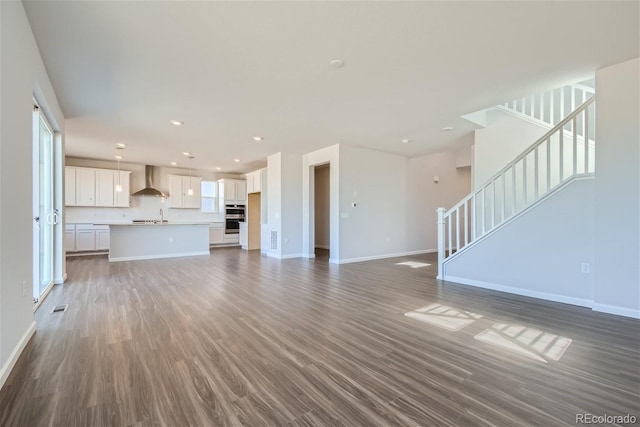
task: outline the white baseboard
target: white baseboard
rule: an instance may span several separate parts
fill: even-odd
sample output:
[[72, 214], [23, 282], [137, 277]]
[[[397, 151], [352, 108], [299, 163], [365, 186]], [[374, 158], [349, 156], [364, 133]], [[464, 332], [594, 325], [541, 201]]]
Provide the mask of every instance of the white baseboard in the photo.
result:
[[0, 371], [0, 389], [3, 387], [8, 377], [20, 356], [36, 330], [36, 324], [34, 320], [25, 332], [19, 342], [11, 353], [7, 361], [5, 362]]
[[303, 254], [295, 254], [281, 255], [274, 253], [267, 253], [267, 256], [278, 259], [283, 259], [302, 258], [309, 258]]
[[121, 257], [113, 257], [109, 256], [109, 262], [117, 262], [139, 260], [162, 259], [167, 258], [186, 257], [195, 256], [210, 255], [210, 251], [203, 251], [201, 252], [194, 252], [186, 253], [170, 254], [148, 255], [141, 256]]
[[579, 298], [562, 295], [519, 288], [491, 283], [476, 280], [445, 275], [443, 280], [460, 284], [477, 287], [524, 296], [579, 306], [590, 308], [593, 306], [593, 301], [589, 299]]
[[316, 257], [316, 255], [314, 254], [303, 254], [302, 257], [305, 258], [312, 259]]
[[640, 319], [640, 310], [636, 310], [622, 307], [608, 305], [602, 304], [594, 303], [591, 310], [595, 311], [622, 316], [638, 319]]
[[57, 278], [54, 282], [54, 284], [62, 284], [66, 281], [67, 277], [67, 276], [66, 272], [61, 278]]
[[41, 295], [36, 304], [34, 305], [33, 310], [34, 313], [40, 306], [51, 291], [52, 290], [54, 285], [55, 285], [55, 282], [52, 282], [44, 291]]
[[332, 261], [330, 260], [331, 263], [340, 264], [354, 263], [359, 262], [375, 260], [390, 258], [395, 258], [405, 256], [409, 256], [430, 253], [437, 251], [429, 249], [429, 250], [410, 251], [408, 252], [396, 253], [377, 255], [365, 257], [361, 257], [345, 259], [341, 259]]

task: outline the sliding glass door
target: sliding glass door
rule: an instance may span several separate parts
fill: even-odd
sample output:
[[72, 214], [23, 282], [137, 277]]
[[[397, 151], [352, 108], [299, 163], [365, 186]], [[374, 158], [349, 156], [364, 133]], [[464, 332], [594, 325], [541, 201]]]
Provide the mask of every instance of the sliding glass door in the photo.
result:
[[33, 292], [34, 303], [38, 301], [47, 288], [53, 284], [54, 270], [54, 227], [58, 220], [58, 214], [54, 207], [54, 157], [53, 132], [44, 115], [35, 106], [34, 111], [34, 192], [34, 240], [34, 269]]

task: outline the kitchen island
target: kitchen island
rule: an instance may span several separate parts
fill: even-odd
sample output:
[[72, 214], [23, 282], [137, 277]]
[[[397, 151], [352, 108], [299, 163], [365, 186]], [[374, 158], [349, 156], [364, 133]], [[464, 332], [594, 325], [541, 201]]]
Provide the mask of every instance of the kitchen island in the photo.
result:
[[142, 224], [127, 223], [123, 224], [109, 224], [110, 230], [109, 262], [166, 258], [205, 255], [209, 255], [209, 223], [160, 223]]

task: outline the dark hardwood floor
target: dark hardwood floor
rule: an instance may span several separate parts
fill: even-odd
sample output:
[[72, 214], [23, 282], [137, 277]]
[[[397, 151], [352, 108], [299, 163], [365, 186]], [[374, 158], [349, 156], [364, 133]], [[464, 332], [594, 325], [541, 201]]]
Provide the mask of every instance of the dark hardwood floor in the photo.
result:
[[[409, 257], [343, 265], [330, 265], [326, 258], [277, 260], [234, 249], [217, 249], [208, 257], [111, 263], [103, 256], [68, 259], [68, 282], [55, 288], [37, 312], [37, 330], [0, 393], [0, 425], [5, 426], [127, 426], [131, 425], [202, 426], [359, 426], [472, 425], [536, 426], [576, 425], [576, 413], [640, 416], [640, 322], [570, 306], [435, 281], [435, 255]], [[519, 325], [573, 340], [559, 360], [540, 360], [473, 338], [496, 324]], [[408, 317], [404, 313], [436, 303], [482, 316], [456, 332]], [[430, 262], [432, 266], [420, 268], [395, 264], [403, 261]], [[57, 304], [69, 304], [66, 313], [50, 313]]]

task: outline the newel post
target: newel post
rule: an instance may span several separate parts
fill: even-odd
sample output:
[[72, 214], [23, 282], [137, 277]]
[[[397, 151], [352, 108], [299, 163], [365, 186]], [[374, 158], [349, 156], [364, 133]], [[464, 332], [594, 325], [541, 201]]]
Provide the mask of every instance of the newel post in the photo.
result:
[[443, 278], [443, 266], [445, 255], [445, 224], [444, 215], [446, 210], [442, 207], [437, 209], [437, 213], [438, 217], [437, 221], [438, 243], [437, 241], [438, 261], [438, 270], [437, 279], [442, 280]]

